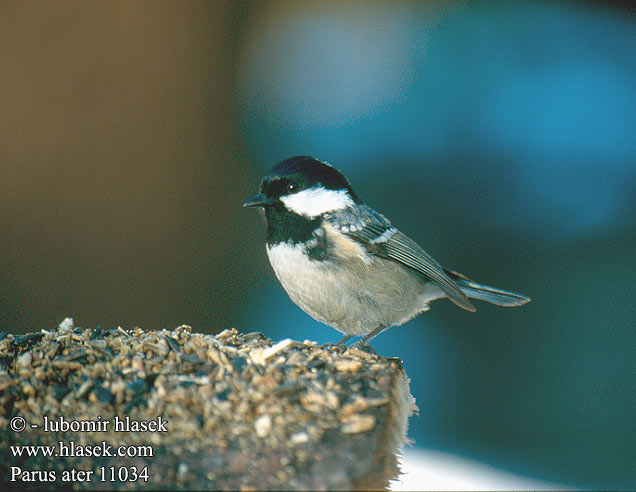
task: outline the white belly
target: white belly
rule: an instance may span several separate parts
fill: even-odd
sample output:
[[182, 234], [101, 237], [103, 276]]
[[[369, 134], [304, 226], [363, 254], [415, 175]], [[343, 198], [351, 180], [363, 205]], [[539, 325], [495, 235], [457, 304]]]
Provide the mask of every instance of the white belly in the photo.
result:
[[281, 243], [267, 248], [269, 260], [277, 277], [293, 302], [315, 319], [335, 328], [344, 334], [363, 335], [380, 325], [388, 327], [402, 324], [420, 312], [428, 309], [428, 302], [444, 295], [439, 288], [424, 281], [422, 276], [392, 261], [374, 257], [366, 262], [361, 258], [348, 257], [346, 262], [319, 261], [310, 259], [304, 252], [304, 246]]

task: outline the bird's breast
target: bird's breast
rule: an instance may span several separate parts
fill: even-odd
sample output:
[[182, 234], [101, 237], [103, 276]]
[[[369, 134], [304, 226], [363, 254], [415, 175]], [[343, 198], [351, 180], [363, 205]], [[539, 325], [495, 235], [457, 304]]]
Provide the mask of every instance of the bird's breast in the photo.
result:
[[[387, 326], [402, 323], [427, 307], [426, 300], [421, 297], [426, 288], [418, 275], [394, 262], [364, 254], [356, 248], [357, 244], [344, 243], [335, 255], [332, 248], [324, 260], [313, 259], [308, 253], [312, 243], [288, 243], [268, 244], [267, 251], [270, 263], [278, 279], [293, 302], [314, 318], [333, 327], [346, 334], [365, 334], [380, 324]], [[337, 235], [330, 240], [347, 240]]]
[[314, 259], [317, 255], [311, 255], [311, 246], [304, 243], [286, 243], [267, 245], [267, 252], [270, 263], [277, 277], [292, 299], [296, 302], [295, 296], [304, 298], [310, 296], [315, 297], [319, 296], [321, 287], [335, 282], [334, 273], [325, 260]]

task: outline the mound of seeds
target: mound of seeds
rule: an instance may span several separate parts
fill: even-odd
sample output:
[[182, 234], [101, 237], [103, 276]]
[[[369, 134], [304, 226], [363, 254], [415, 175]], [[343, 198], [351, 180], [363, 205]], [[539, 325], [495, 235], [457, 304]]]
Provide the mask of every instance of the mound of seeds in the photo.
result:
[[284, 340], [275, 344], [260, 333], [240, 334], [233, 328], [215, 336], [193, 333], [186, 325], [170, 331], [82, 329], [67, 319], [56, 330], [18, 335], [0, 333], [0, 473], [3, 481], [27, 490], [67, 486], [76, 489], [196, 489], [270, 490], [382, 489], [398, 474], [396, 454], [406, 438], [408, 417], [416, 408], [399, 360], [385, 358], [357, 349], [320, 348], [315, 342]]

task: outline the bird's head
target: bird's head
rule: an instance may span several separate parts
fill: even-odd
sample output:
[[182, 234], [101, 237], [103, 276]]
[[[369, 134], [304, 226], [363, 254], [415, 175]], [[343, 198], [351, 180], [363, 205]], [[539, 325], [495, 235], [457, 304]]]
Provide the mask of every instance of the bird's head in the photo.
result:
[[244, 204], [245, 207], [262, 207], [266, 209], [270, 208], [280, 212], [287, 212], [309, 219], [314, 219], [328, 212], [345, 209], [359, 202], [358, 198], [345, 176], [339, 171], [328, 164], [308, 156], [297, 156], [285, 160], [275, 165], [263, 179], [261, 183], [260, 193], [247, 200]]

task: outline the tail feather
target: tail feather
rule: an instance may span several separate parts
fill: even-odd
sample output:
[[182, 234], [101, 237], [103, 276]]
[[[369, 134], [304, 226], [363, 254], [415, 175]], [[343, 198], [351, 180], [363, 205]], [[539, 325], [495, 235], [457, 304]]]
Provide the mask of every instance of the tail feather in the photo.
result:
[[508, 307], [521, 306], [531, 301], [531, 298], [524, 295], [492, 287], [477, 283], [456, 272], [445, 271], [453, 280], [464, 294], [468, 297], [488, 302], [500, 306]]

